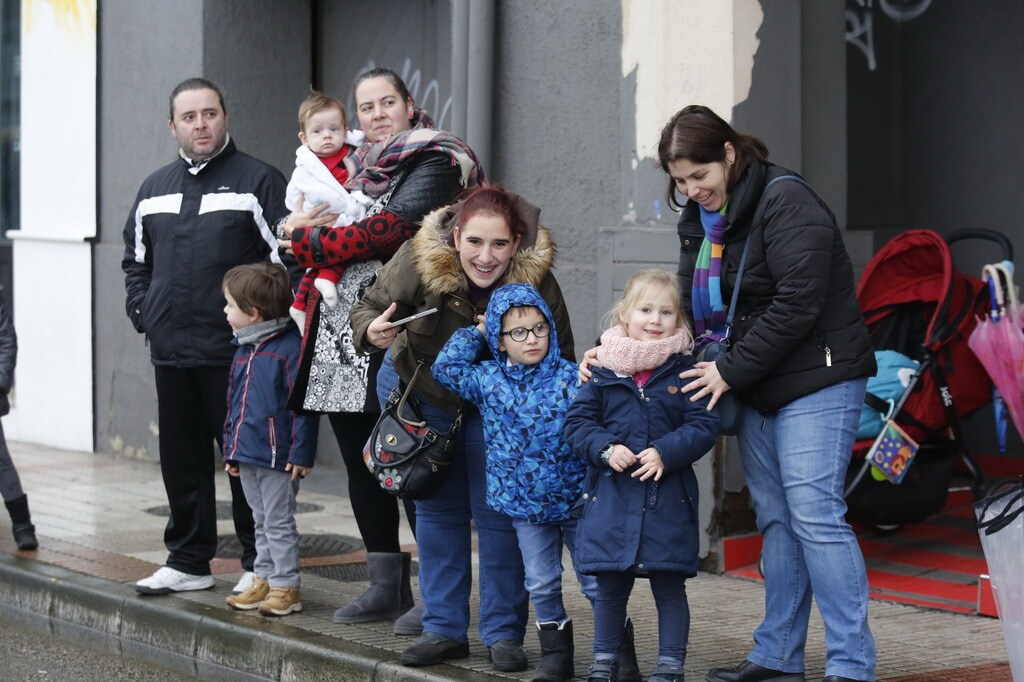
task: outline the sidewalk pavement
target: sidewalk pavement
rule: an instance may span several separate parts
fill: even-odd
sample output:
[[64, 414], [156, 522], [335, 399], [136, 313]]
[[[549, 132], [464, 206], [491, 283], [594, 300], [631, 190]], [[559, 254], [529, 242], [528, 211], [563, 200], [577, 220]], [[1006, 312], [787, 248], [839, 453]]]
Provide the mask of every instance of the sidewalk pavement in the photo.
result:
[[[133, 582], [152, 573], [167, 556], [161, 540], [166, 516], [146, 511], [167, 504], [157, 464], [11, 442], [11, 450], [29, 499], [41, 546], [37, 552], [16, 552], [5, 513], [0, 522], [0, 620], [11, 619], [118, 654], [141, 657], [158, 664], [206, 679], [241, 680], [443, 680], [530, 679], [530, 671], [518, 675], [493, 672], [472, 623], [470, 658], [427, 668], [403, 668], [398, 658], [412, 639], [393, 636], [390, 622], [338, 626], [330, 620], [334, 610], [366, 589], [365, 557], [344, 488], [344, 475], [328, 469], [315, 469], [299, 493], [298, 529], [306, 536], [332, 534], [355, 544], [330, 557], [303, 557], [303, 612], [278, 619], [234, 611], [223, 602], [241, 572], [237, 559], [216, 559], [212, 568], [218, 582], [213, 590], [161, 597], [140, 597], [134, 591]], [[903, 682], [1011, 680], [999, 620], [872, 600], [870, 611], [871, 625], [878, 647], [878, 679]], [[763, 613], [763, 586], [757, 582], [703, 573], [687, 583], [693, 623], [685, 668], [687, 679], [702, 680], [708, 668], [739, 663], [751, 646], [751, 635]], [[650, 670], [656, 658], [658, 620], [646, 582], [638, 581], [630, 605], [642, 671]], [[575, 620], [577, 675], [585, 678], [593, 629], [592, 617], [570, 570], [566, 575], [567, 608]], [[820, 680], [824, 673], [824, 630], [815, 610], [807, 643], [807, 680]], [[532, 666], [539, 660], [539, 647], [531, 627], [524, 645]], [[218, 499], [229, 500], [227, 476], [218, 476]], [[232, 535], [230, 519], [218, 523], [221, 536]], [[403, 543], [416, 550], [407, 528]]]

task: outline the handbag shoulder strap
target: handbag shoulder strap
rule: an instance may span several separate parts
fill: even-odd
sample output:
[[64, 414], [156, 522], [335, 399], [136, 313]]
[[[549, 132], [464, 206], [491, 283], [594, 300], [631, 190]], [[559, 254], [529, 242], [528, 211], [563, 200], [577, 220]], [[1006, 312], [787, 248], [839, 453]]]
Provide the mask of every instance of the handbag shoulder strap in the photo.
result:
[[406, 404], [412, 393], [415, 382], [418, 374], [423, 365], [422, 360], [417, 363], [417, 367], [409, 381], [399, 400], [395, 413], [396, 416], [401, 422], [418, 427], [422, 427], [426, 425], [426, 421], [420, 421], [416, 422], [405, 419], [403, 416]]
[[[405, 406], [412, 393], [415, 382], [418, 375], [425, 363], [422, 359], [419, 359], [415, 370], [399, 400], [396, 410], [396, 415], [398, 419], [404, 423], [421, 428], [427, 425], [427, 420], [416, 422], [407, 420], [403, 416]], [[462, 402], [460, 402], [458, 412], [449, 431], [449, 435], [452, 435], [460, 429], [463, 415]]]
[[[748, 252], [750, 240], [750, 235], [748, 234], [745, 240], [739, 264], [736, 278], [725, 324], [725, 334], [722, 340], [727, 346], [732, 333], [734, 317], [740, 289], [740, 285], [745, 267], [745, 263]], [[785, 180], [790, 180], [798, 182], [809, 188], [808, 183], [798, 176], [791, 174], [776, 177], [766, 183], [762, 192], [762, 196], [771, 186], [780, 181]]]

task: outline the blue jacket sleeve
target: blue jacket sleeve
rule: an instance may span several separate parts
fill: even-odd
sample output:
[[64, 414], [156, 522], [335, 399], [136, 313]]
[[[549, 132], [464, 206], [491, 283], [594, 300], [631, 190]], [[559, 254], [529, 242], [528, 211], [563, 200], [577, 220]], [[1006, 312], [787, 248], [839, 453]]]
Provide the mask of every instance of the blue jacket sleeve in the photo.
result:
[[595, 466], [607, 466], [601, 459], [601, 454], [609, 445], [621, 442], [618, 438], [604, 427], [602, 416], [602, 401], [601, 394], [593, 379], [583, 386], [568, 410], [563, 431], [567, 442], [576, 455]]
[[292, 449], [287, 462], [300, 466], [312, 467], [315, 459], [319, 427], [319, 415], [305, 415], [293, 413], [293, 428]]
[[483, 374], [482, 366], [475, 363], [485, 346], [485, 338], [475, 327], [465, 327], [456, 331], [443, 346], [432, 367], [433, 376], [439, 385], [468, 400], [479, 406], [483, 399], [483, 391], [481, 379]]
[[707, 411], [707, 405], [710, 400], [706, 397], [693, 403], [688, 398], [676, 402], [682, 405], [683, 423], [680, 427], [653, 441], [652, 445], [657, 449], [665, 465], [666, 473], [672, 473], [690, 466], [706, 454], [713, 447], [718, 434], [719, 416], [717, 410]]

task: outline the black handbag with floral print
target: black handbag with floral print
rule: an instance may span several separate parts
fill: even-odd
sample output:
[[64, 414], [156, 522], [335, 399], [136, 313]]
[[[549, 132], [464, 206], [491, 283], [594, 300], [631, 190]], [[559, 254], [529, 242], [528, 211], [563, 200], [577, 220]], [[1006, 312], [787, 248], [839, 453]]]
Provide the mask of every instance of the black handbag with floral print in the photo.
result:
[[448, 432], [441, 432], [431, 427], [418, 415], [412, 389], [418, 374], [423, 365], [421, 361], [407, 387], [402, 390], [401, 384], [392, 391], [363, 451], [364, 462], [383, 489], [396, 497], [408, 499], [428, 499], [436, 494], [449, 475], [454, 455], [456, 435], [461, 424], [461, 415], [457, 417]]

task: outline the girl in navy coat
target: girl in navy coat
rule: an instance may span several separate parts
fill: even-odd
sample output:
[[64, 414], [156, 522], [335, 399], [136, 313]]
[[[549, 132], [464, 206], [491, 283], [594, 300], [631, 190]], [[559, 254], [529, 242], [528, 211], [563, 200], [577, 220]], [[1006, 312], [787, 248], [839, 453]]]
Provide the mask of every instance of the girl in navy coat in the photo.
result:
[[695, 575], [698, 561], [697, 482], [691, 465], [713, 447], [717, 432], [718, 414], [707, 409], [707, 399], [691, 402], [681, 391], [680, 373], [693, 366], [692, 336], [682, 316], [676, 277], [661, 270], [642, 270], [632, 276], [611, 315], [614, 325], [603, 333], [592, 376], [568, 411], [564, 432], [575, 453], [591, 464], [576, 547], [580, 571], [596, 575], [594, 661], [588, 680], [616, 680], [618, 649], [630, 593], [637, 573], [649, 576], [659, 618], [659, 657], [649, 680], [665, 681], [682, 680], [690, 621], [684, 580]]

